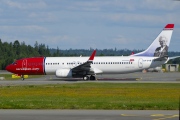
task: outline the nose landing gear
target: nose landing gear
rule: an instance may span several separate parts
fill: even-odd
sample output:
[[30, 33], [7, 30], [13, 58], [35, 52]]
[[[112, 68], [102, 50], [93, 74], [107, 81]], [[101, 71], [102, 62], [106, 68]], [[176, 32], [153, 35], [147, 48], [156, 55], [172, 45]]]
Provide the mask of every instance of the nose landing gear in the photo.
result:
[[25, 77], [24, 79], [24, 75], [21, 75], [21, 80], [24, 81]]

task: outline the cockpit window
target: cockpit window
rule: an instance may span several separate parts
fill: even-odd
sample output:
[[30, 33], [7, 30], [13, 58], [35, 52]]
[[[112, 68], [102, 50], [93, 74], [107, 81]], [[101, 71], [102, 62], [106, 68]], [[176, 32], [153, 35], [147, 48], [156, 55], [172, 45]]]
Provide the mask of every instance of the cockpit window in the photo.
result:
[[13, 65], [17, 65], [17, 63], [15, 62], [12, 63]]

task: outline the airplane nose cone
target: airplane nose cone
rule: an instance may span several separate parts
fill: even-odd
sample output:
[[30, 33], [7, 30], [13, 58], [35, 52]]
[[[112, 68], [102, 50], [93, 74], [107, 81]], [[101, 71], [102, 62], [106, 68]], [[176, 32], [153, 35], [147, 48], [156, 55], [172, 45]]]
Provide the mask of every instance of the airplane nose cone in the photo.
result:
[[11, 72], [10, 69], [10, 65], [8, 65], [8, 67], [7, 65], [5, 69], [10, 72]]

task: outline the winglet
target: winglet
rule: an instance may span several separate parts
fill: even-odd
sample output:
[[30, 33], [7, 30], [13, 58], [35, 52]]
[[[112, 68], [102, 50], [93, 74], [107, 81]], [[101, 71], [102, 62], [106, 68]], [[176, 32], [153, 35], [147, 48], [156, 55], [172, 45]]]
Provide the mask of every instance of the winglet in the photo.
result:
[[96, 51], [95, 49], [89, 58], [89, 61], [93, 61], [94, 59], [95, 53], [96, 55]]

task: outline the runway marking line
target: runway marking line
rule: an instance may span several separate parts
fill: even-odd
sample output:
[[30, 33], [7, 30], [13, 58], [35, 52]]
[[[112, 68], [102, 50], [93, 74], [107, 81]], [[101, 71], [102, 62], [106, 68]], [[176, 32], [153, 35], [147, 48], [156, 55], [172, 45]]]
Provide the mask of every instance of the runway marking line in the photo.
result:
[[154, 115], [150, 115], [154, 117], [160, 117], [158, 116], [162, 117], [160, 116], [166, 116], [163, 114], [152, 114]]
[[[164, 118], [162, 115], [162, 118], [157, 118], [152, 120], [163, 120], [171, 118], [179, 117], [179, 115], [174, 115], [168, 116], [170, 115], [164, 115]], [[160, 117], [159, 115], [158, 117]]]
[[[162, 117], [160, 118], [156, 118], [152, 120], [163, 120], [171, 118], [179, 117], [179, 115], [171, 115], [157, 114], [153, 114], [149, 116], [154, 117]], [[127, 114], [121, 114], [121, 116], [128, 117], [126, 116], [133, 117], [140, 117], [143, 115], [139, 115]]]
[[121, 114], [121, 116], [138, 116], [138, 115], [126, 114]]
[[142, 78], [137, 78], [136, 81], [142, 80]]

